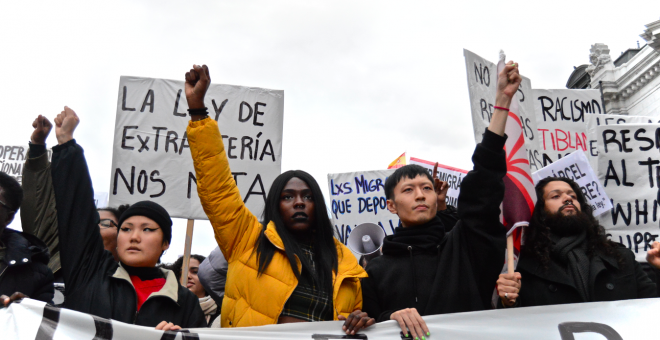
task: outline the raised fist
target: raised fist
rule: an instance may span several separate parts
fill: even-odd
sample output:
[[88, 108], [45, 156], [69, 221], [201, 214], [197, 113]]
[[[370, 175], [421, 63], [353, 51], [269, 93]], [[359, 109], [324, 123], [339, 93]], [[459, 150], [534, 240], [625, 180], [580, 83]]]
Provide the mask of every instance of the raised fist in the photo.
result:
[[73, 135], [74, 131], [79, 123], [79, 119], [75, 112], [71, 109], [69, 107], [65, 106], [63, 111], [59, 114], [57, 116], [54, 121], [56, 128], [56, 137], [60, 145], [65, 143], [73, 139]]
[[40, 115], [33, 121], [32, 125], [34, 129], [31, 136], [31, 143], [34, 144], [45, 145], [46, 140], [49, 134], [52, 129], [52, 125], [50, 121], [45, 117]]
[[208, 67], [205, 65], [200, 66], [198, 65], [193, 65], [193, 68], [185, 74], [185, 93], [187, 100], [190, 109], [197, 109], [204, 108], [204, 98], [211, 81]]
[[522, 78], [519, 73], [518, 65], [512, 61], [509, 61], [498, 75], [496, 98], [496, 104], [497, 106], [509, 108], [510, 104], [522, 81]]

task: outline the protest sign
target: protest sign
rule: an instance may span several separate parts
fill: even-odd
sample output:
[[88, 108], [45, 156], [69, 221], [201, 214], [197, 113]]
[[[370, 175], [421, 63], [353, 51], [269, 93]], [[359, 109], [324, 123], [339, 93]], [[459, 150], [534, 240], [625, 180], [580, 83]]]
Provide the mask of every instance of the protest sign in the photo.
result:
[[0, 144], [0, 171], [5, 173], [13, 177], [22, 185], [22, 180], [23, 166], [27, 157], [28, 145], [12, 144]]
[[[488, 126], [494, 110], [497, 79], [497, 65], [467, 50], [464, 50], [468, 84], [475, 141], [479, 143], [485, 130]], [[542, 158], [539, 152], [539, 138], [534, 113], [534, 104], [532, 100], [532, 91], [530, 78], [522, 77], [523, 79], [515, 98], [517, 102], [519, 112], [515, 113], [519, 118], [525, 141], [525, 150], [532, 171], [536, 171], [542, 168]]]
[[660, 124], [627, 124], [623, 125], [601, 125], [596, 128], [602, 142], [598, 142], [598, 178], [611, 200], [613, 208], [610, 213], [601, 215], [600, 221], [613, 241], [618, 242], [632, 250], [636, 255], [637, 261], [645, 262], [646, 251], [650, 248], [652, 242], [660, 236], [658, 214], [660, 179], [660, 158], [658, 154], [660, 129]]
[[[468, 171], [446, 165], [438, 164], [437, 171], [437, 178], [448, 183], [449, 187], [446, 198], [447, 205], [458, 207], [458, 198], [462, 181]], [[429, 161], [413, 157], [410, 157], [410, 164], [415, 164], [426, 168], [431, 176], [436, 163]]]
[[95, 205], [97, 209], [102, 208], [104, 208], [108, 206], [108, 193], [106, 192], [98, 192], [94, 191], [94, 197]]
[[586, 152], [588, 146], [584, 121], [586, 113], [604, 114], [600, 101], [600, 94], [598, 90], [552, 89], [534, 89], [532, 98], [534, 103], [535, 119], [539, 137], [538, 153], [543, 158], [536, 160], [541, 162], [543, 167], [574, 151], [579, 149]]
[[[170, 80], [122, 76], [120, 80], [118, 95], [110, 189], [110, 205], [115, 206], [134, 203], [143, 200], [152, 200], [166, 208], [172, 217], [191, 219], [207, 219], [199, 201], [196, 188], [196, 180], [186, 132], [189, 120], [183, 82]], [[211, 84], [204, 99], [209, 111], [209, 118], [217, 121], [221, 132], [231, 170], [245, 204], [256, 215], [260, 217], [271, 182], [280, 174], [281, 162], [283, 111], [283, 91], [228, 85]]]
[[369, 222], [377, 224], [384, 230], [387, 235], [393, 234], [394, 230], [400, 223], [398, 216], [389, 212], [387, 208], [387, 203], [384, 185], [387, 177], [394, 173], [395, 169], [381, 170], [328, 174], [328, 181], [331, 204], [331, 217], [340, 241], [346, 245], [351, 231], [360, 224]]
[[612, 207], [610, 200], [605, 191], [601, 186], [598, 177], [591, 167], [585, 154], [582, 150], [578, 150], [558, 160], [538, 171], [532, 174], [535, 186], [541, 180], [548, 177], [559, 177], [571, 179], [579, 185], [582, 193], [587, 201], [592, 207], [594, 216], [598, 216], [609, 211]]
[[588, 145], [588, 149], [587, 156], [591, 165], [595, 172], [597, 172], [598, 166], [598, 142], [599, 142], [597, 130], [597, 126], [604, 125], [630, 124], [653, 123], [655, 122], [660, 123], [660, 118], [644, 116], [611, 115], [587, 114], [585, 117], [586, 133]]
[[[433, 338], [475, 340], [499, 339], [518, 340], [534, 339], [539, 340], [599, 339], [608, 340], [633, 339], [651, 339], [658, 335], [654, 327], [660, 307], [660, 298], [516, 308], [426, 316], [423, 318]], [[253, 327], [225, 328], [203, 328], [191, 329], [181, 333], [160, 331], [153, 328], [128, 324], [66, 309], [53, 307], [37, 300], [25, 299], [19, 303], [13, 303], [7, 308], [0, 309], [0, 328], [3, 332], [3, 338], [19, 340], [50, 339], [93, 339], [97, 340], [154, 339], [194, 339], [205, 340], [250, 339], [324, 340], [353, 338], [358, 339], [399, 339], [401, 329], [396, 321], [390, 320], [372, 325], [353, 336], [346, 336], [341, 329], [344, 321], [308, 322], [270, 325]]]

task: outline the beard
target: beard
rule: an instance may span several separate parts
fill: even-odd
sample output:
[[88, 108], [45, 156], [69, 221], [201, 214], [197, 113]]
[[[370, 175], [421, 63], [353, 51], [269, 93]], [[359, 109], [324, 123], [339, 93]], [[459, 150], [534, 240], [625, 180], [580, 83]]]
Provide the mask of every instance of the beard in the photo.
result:
[[594, 228], [594, 222], [592, 218], [582, 211], [577, 211], [573, 214], [565, 215], [560, 211], [553, 213], [546, 213], [545, 221], [544, 222], [553, 234], [562, 237], [575, 235], [583, 232], [589, 228]]

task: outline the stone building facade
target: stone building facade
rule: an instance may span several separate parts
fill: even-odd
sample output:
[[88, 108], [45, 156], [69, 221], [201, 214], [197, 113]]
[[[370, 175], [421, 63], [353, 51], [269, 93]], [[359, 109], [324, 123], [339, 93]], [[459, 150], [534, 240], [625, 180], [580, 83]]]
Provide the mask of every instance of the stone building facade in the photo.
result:
[[647, 24], [645, 30], [640, 36], [646, 41], [645, 45], [636, 49], [630, 49], [623, 53], [616, 60], [612, 60], [609, 49], [607, 45], [598, 43], [591, 46], [589, 57], [591, 64], [584, 65], [577, 67], [569, 79], [566, 87], [573, 88], [585, 88], [602, 89], [603, 99], [608, 114], [640, 115], [645, 116], [660, 115], [660, 20]]

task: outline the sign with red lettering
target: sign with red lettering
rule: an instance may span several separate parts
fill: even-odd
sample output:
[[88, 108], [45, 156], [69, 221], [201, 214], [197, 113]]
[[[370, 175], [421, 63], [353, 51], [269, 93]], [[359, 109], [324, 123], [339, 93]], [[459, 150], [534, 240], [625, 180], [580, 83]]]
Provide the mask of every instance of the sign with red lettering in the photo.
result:
[[589, 113], [603, 114], [600, 99], [600, 94], [598, 90], [550, 89], [540, 90], [534, 88], [532, 98], [534, 105], [535, 119], [539, 137], [539, 145], [536, 154], [541, 155], [542, 166], [545, 166], [577, 150], [587, 151], [589, 146], [586, 133], [585, 120], [585, 115]]
[[[458, 207], [458, 198], [462, 181], [468, 171], [446, 165], [438, 164], [437, 171], [437, 178], [448, 183], [449, 187], [446, 198], [447, 205]], [[427, 169], [432, 176], [433, 169], [436, 163], [434, 162], [424, 160], [419, 158], [411, 157], [410, 160], [410, 164], [414, 164], [419, 165]]]

